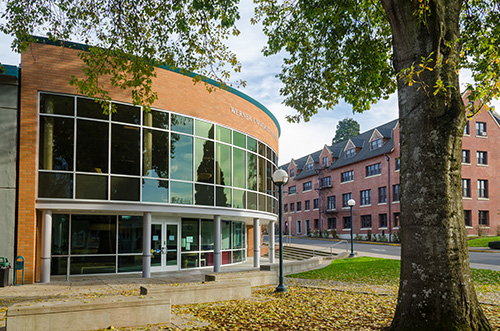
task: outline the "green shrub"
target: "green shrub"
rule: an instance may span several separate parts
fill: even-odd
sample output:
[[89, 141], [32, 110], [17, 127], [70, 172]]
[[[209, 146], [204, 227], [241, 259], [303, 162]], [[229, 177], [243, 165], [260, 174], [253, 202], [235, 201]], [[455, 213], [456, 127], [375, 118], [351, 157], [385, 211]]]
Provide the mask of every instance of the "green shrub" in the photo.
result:
[[488, 247], [492, 249], [500, 249], [500, 241], [492, 241], [488, 243]]

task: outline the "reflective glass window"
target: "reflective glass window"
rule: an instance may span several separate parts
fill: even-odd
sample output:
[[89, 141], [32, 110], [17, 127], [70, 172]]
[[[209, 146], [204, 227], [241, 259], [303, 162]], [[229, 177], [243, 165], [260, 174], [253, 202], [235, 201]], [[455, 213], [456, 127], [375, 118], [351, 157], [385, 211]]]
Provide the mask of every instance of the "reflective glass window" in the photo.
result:
[[182, 219], [182, 228], [181, 243], [181, 247], [182, 251], [198, 251], [199, 249], [198, 243], [199, 237], [199, 223], [197, 219]]
[[52, 214], [52, 228], [51, 255], [65, 255], [69, 254], [68, 240], [69, 238], [69, 214]]
[[170, 178], [183, 180], [192, 181], [193, 177], [193, 137], [177, 134], [171, 134], [171, 142], [170, 157], [171, 169]]
[[221, 207], [231, 207], [232, 199], [231, 193], [231, 189], [227, 187], [223, 187], [217, 186], [216, 189], [216, 206]]
[[73, 171], [74, 124], [74, 120], [69, 118], [41, 116], [40, 121], [39, 150], [39, 169], [50, 170], [60, 170]]
[[140, 187], [140, 178], [116, 177], [112, 176], [111, 179], [111, 200], [137, 201], [139, 201]]
[[170, 145], [168, 132], [148, 129], [143, 129], [143, 175], [149, 177], [168, 178], [169, 164], [169, 149]]
[[38, 196], [41, 198], [73, 198], [73, 174], [63, 173], [49, 173], [39, 172], [38, 191]]
[[111, 172], [114, 174], [140, 175], [140, 129], [137, 127], [113, 124], [112, 127], [111, 154]]
[[142, 221], [142, 217], [138, 216], [118, 216], [118, 253], [142, 253], [143, 234]]
[[40, 94], [40, 113], [51, 114], [65, 115], [74, 116], [74, 98], [66, 96], [45, 94]]
[[210, 183], [214, 183], [214, 141], [197, 138], [195, 140], [195, 161], [196, 181], [199, 182]]
[[112, 121], [128, 123], [135, 124], [140, 124], [140, 114], [141, 112], [139, 107], [129, 106], [131, 105], [118, 104], [114, 104], [116, 107], [116, 112], [112, 113]]
[[258, 194], [258, 201], [259, 199], [258, 206], [260, 211], [266, 211], [266, 196], [262, 194]]
[[233, 226], [233, 247], [234, 249], [243, 248], [244, 236], [244, 226], [242, 222], [232, 222]]
[[233, 131], [233, 145], [243, 148], [246, 148], [246, 136], [243, 134], [239, 132], [235, 131]]
[[233, 189], [233, 208], [246, 208], [246, 191], [237, 189]]
[[76, 167], [77, 171], [91, 172], [104, 173], [108, 173], [109, 124], [104, 122], [91, 121], [78, 119], [77, 123], [76, 160]]
[[222, 221], [221, 224], [221, 248], [222, 250], [226, 250], [231, 249], [231, 222], [227, 221]]
[[216, 148], [216, 184], [222, 185], [231, 186], [231, 147], [223, 144], [217, 143]]
[[246, 188], [246, 152], [238, 148], [233, 148], [233, 186], [241, 188]]
[[194, 193], [195, 200], [195, 204], [198, 205], [204, 205], [213, 206], [214, 204], [214, 186], [208, 185], [199, 184], [195, 184], [195, 195]]
[[125, 256], [118, 256], [118, 272], [134, 272], [141, 271], [142, 269], [142, 255], [127, 255]]
[[91, 99], [77, 98], [77, 116], [81, 117], [85, 117], [99, 119], [107, 120], [109, 117], [104, 111], [100, 104]]
[[214, 248], [214, 224], [213, 220], [202, 220], [201, 223], [201, 250], [213, 250]]
[[257, 141], [254, 139], [248, 136], [247, 137], [247, 149], [253, 152], [257, 152]]
[[108, 200], [108, 176], [96, 175], [88, 175], [76, 174], [76, 199], [87, 199]]
[[247, 152], [247, 188], [251, 190], [257, 190], [257, 156], [254, 154]]
[[71, 254], [112, 254], [116, 253], [116, 216], [104, 215], [72, 215], [71, 232]]
[[182, 254], [181, 257], [181, 266], [183, 269], [190, 268], [195, 268], [199, 267], [199, 253], [189, 253], [187, 254]]
[[169, 203], [169, 182], [165, 180], [147, 179], [142, 179], [142, 201], [147, 202], [154, 202]]
[[153, 110], [148, 111], [150, 112], [144, 112], [143, 115], [143, 125], [145, 126], [158, 128], [163, 129], [169, 129], [169, 113], [161, 111]]
[[260, 157], [258, 157], [258, 191], [261, 192], [265, 192], [266, 186], [266, 162], [264, 158]]
[[170, 183], [170, 187], [171, 203], [182, 204], [193, 204], [193, 188], [191, 183], [188, 183], [172, 181]]
[[214, 124], [207, 122], [199, 120], [195, 120], [195, 135], [201, 137], [205, 138], [214, 139]]
[[275, 168], [270, 161], [266, 161], [266, 183], [267, 193], [271, 194], [270, 190], [272, 190], [273, 184], [272, 179], [272, 175], [274, 172]]
[[258, 151], [259, 155], [263, 156], [264, 158], [266, 155], [266, 147], [262, 142], [258, 142]]
[[231, 144], [231, 130], [227, 128], [219, 126], [216, 126], [216, 139], [219, 141]]
[[91, 274], [112, 273], [116, 273], [116, 256], [88, 256], [84, 257], [71, 257], [70, 262], [70, 275], [85, 274]]
[[247, 192], [247, 209], [257, 210], [258, 208], [258, 204], [257, 193], [255, 192]]
[[180, 132], [182, 133], [193, 134], [193, 119], [179, 115], [173, 114], [171, 114], [171, 127], [172, 131]]

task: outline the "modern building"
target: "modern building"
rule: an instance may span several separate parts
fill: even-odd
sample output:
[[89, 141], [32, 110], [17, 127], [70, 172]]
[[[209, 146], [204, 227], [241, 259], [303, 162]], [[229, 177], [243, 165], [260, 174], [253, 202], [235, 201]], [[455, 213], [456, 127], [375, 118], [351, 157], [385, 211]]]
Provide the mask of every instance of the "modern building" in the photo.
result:
[[[394, 120], [345, 141], [329, 146], [325, 145], [323, 149], [291, 161], [280, 167], [288, 172], [290, 179], [284, 189], [284, 210], [285, 232], [292, 235], [337, 236], [341, 238], [350, 238], [351, 220], [350, 208], [347, 203], [349, 199], [354, 199], [356, 204], [353, 210], [353, 234], [366, 239], [377, 235], [379, 240], [397, 239], [400, 223], [400, 196], [399, 175], [400, 157], [398, 120]], [[475, 116], [471, 117], [464, 132], [462, 166], [462, 188], [465, 223], [468, 235], [496, 235], [500, 230], [500, 197], [497, 193], [500, 188], [500, 154], [497, 149], [500, 144], [500, 115], [493, 110], [483, 108]]]
[[[52, 276], [66, 276], [110, 273], [142, 273], [147, 278], [151, 272], [200, 268], [213, 268], [217, 272], [221, 265], [240, 263], [252, 256], [258, 264], [260, 225], [276, 222], [276, 204], [271, 177], [276, 168], [280, 127], [275, 117], [259, 102], [234, 89], [219, 89], [209, 92], [203, 83], [193, 84], [192, 75], [161, 67], [157, 68], [152, 87], [159, 95], [150, 112], [131, 104], [130, 92], [106, 85], [117, 111], [106, 114], [93, 100], [77, 94], [75, 88], [68, 83], [73, 75], [81, 77], [83, 64], [78, 55], [88, 49], [85, 45], [39, 39], [21, 55], [21, 67], [10, 67], [0, 82], [0, 152], [0, 202], [2, 206], [0, 256], [24, 256], [26, 282], [48, 282]], [[208, 84], [217, 85], [215, 81], [207, 80]]]

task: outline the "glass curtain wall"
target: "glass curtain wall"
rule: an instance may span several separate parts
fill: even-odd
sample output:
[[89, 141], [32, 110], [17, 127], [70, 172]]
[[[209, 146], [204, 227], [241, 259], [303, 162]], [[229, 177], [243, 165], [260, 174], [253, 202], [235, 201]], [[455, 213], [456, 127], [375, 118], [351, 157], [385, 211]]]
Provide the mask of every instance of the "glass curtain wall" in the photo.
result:
[[92, 100], [73, 96], [40, 93], [40, 112], [38, 180], [38, 198], [67, 199], [182, 204], [246, 209], [273, 212], [276, 205], [271, 177], [276, 167], [277, 155], [269, 146], [245, 134], [209, 122], [159, 110], [143, 112], [141, 108], [116, 103], [117, 112], [110, 114], [103, 113], [101, 106]]

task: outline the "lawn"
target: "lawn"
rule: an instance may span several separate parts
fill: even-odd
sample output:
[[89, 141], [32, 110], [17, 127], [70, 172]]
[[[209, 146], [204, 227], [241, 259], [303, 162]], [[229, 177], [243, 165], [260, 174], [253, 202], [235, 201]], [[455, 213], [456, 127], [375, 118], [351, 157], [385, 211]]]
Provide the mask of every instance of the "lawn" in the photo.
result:
[[468, 240], [468, 246], [471, 247], [488, 247], [488, 243], [491, 241], [500, 241], [500, 236], [495, 236], [493, 237], [479, 237], [472, 239]]

